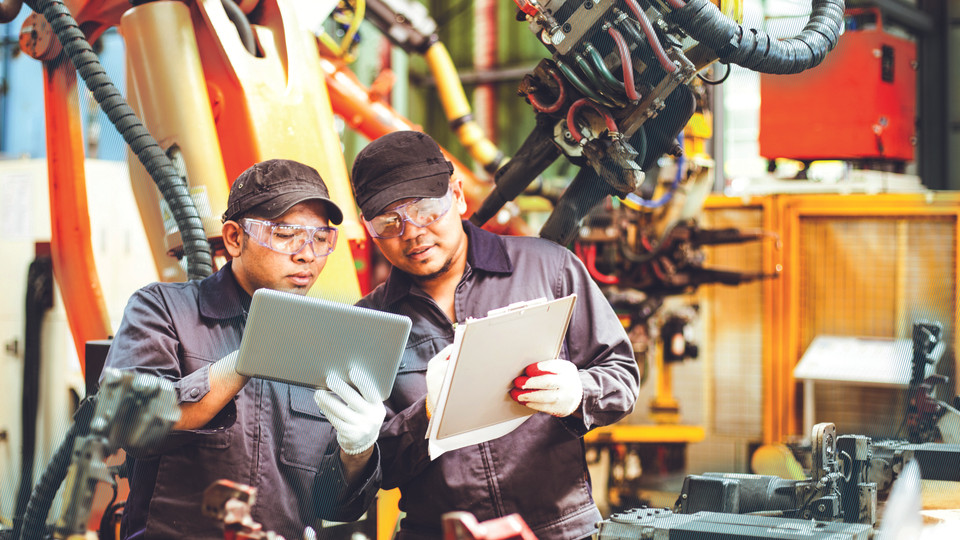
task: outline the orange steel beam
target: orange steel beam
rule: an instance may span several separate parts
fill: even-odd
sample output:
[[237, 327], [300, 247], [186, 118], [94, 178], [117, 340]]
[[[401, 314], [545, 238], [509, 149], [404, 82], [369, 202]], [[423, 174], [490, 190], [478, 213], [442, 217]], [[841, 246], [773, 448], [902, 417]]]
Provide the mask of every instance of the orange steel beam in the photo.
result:
[[[324, 73], [334, 113], [343, 118], [348, 126], [371, 140], [392, 132], [402, 130], [410, 130], [423, 131], [422, 127], [413, 123], [398, 113], [388, 104], [381, 100], [380, 96], [363, 85], [341, 60], [322, 55], [319, 63]], [[462, 179], [468, 207], [467, 214], [471, 214], [481, 203], [492, 188], [492, 183], [480, 179], [467, 167], [451, 155], [446, 150], [442, 149], [446, 157], [453, 163], [455, 175]], [[532, 235], [531, 227], [519, 217], [514, 216], [504, 223], [499, 223], [496, 219], [490, 220], [484, 228], [501, 234]]]
[[[85, 155], [83, 149], [76, 70], [67, 58], [49, 24], [41, 14], [33, 13], [25, 20], [20, 39], [21, 50], [42, 62], [45, 106], [45, 119], [51, 228], [51, 252], [55, 278], [58, 283], [81, 368], [85, 372], [85, 345], [87, 341], [105, 339], [111, 334], [111, 327], [92, 252], [84, 166]], [[129, 5], [126, 0], [88, 1], [69, 1], [65, 3], [91, 42], [116, 22]]]
[[43, 63], [46, 118], [46, 140], [50, 201], [51, 231], [51, 245], [54, 273], [60, 289], [81, 367], [85, 371], [85, 345], [87, 341], [105, 339], [110, 335], [110, 323], [92, 251], [84, 167], [84, 155], [75, 69], [70, 61], [61, 55], [58, 60]]

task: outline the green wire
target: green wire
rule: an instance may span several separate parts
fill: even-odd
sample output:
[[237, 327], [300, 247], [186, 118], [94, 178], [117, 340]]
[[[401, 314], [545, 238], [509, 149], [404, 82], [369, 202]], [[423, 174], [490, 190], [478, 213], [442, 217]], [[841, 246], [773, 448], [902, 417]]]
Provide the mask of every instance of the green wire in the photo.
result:
[[566, 65], [563, 61], [558, 59], [555, 63], [567, 79], [584, 95], [605, 106], [610, 107], [614, 106], [606, 99], [595, 92], [585, 85], [583, 81], [576, 75], [570, 67]]
[[612, 89], [619, 91], [625, 91], [625, 87], [624, 83], [616, 78], [608, 69], [600, 53], [595, 47], [588, 43], [585, 48], [585, 51], [602, 78]]

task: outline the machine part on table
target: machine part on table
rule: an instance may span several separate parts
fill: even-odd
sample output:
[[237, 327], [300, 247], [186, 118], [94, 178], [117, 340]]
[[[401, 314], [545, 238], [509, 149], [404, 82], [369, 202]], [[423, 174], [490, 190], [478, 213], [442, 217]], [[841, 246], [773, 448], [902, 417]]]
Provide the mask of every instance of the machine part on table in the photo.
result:
[[468, 512], [450, 512], [442, 515], [443, 540], [536, 540], [537, 538], [519, 514], [513, 514], [485, 521], [481, 523], [477, 521], [474, 515]]
[[960, 444], [960, 411], [949, 404], [935, 398], [934, 393], [937, 385], [946, 384], [949, 380], [946, 376], [935, 374], [928, 377], [921, 383], [910, 387], [908, 391], [908, 396], [906, 416], [904, 420], [908, 429], [907, 439], [912, 443], [937, 442]]
[[616, 514], [599, 523], [598, 540], [632, 540], [645, 539], [658, 540], [662, 539], [679, 540], [716, 540], [762, 538], [773, 538], [789, 540], [867, 540], [873, 537], [873, 529], [869, 525], [748, 515], [708, 512], [704, 511], [689, 515], [674, 513], [667, 509], [654, 509], [642, 508]]
[[882, 441], [871, 444], [870, 448], [872, 456], [868, 477], [871, 482], [877, 484], [879, 492], [883, 495], [887, 494], [893, 483], [902, 471], [906, 463], [912, 460], [918, 464], [922, 479], [960, 482], [960, 444], [928, 443], [915, 444], [903, 441]]
[[688, 476], [684, 481], [682, 491], [674, 510], [685, 515], [702, 511], [758, 515], [866, 524], [872, 528], [877, 518], [877, 483], [868, 481], [872, 457], [869, 438], [859, 435], [837, 436], [835, 425], [830, 422], [815, 425], [812, 432], [813, 450], [813, 462], [810, 478], [805, 480], [790, 480], [772, 476], [744, 474], [708, 473]]
[[551, 54], [520, 82], [519, 91], [537, 112], [538, 124], [523, 144], [523, 148], [554, 147], [539, 154], [539, 159], [519, 162], [516, 157], [496, 172], [494, 190], [470, 219], [479, 226], [493, 217], [505, 203], [519, 195], [561, 153], [582, 170], [567, 188], [541, 232], [541, 236], [562, 244], [570, 243], [582, 218], [609, 195], [623, 198], [640, 193], [647, 173], [665, 152], [677, 156], [683, 151], [677, 138], [695, 112], [696, 98], [690, 88], [698, 73], [717, 60], [768, 73], [797, 73], [817, 65], [836, 44], [843, 19], [843, 0], [813, 0], [810, 18], [802, 33], [792, 38], [777, 41], [761, 31], [739, 26], [743, 6], [735, 0], [678, 0], [667, 2], [648, 0], [599, 1], [549, 0], [516, 0], [519, 16]]
[[[256, 503], [257, 488], [225, 479], [221, 479], [210, 485], [204, 492], [201, 508], [203, 514], [221, 522], [224, 530], [224, 540], [284, 540], [284, 537], [272, 531], [263, 531], [263, 525], [253, 520], [251, 509]], [[369, 531], [363, 532], [356, 530], [341, 531], [336, 529], [351, 524], [339, 524], [335, 527], [329, 528], [330, 522], [321, 521], [318, 530], [308, 526], [303, 529], [302, 540], [316, 540], [320, 538], [345, 538], [348, 533], [350, 540], [368, 540], [375, 534]], [[329, 534], [331, 529], [337, 532]]]

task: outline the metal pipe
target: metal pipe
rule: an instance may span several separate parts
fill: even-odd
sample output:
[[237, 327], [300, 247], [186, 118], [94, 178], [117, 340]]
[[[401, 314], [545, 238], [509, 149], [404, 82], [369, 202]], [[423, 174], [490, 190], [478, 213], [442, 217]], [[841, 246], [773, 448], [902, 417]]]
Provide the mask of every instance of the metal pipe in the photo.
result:
[[432, 44], [424, 55], [436, 82], [441, 103], [452, 130], [456, 132], [460, 141], [474, 159], [489, 172], [493, 172], [503, 164], [505, 158], [503, 154], [487, 136], [475, 120], [456, 68], [445, 46], [438, 41]]

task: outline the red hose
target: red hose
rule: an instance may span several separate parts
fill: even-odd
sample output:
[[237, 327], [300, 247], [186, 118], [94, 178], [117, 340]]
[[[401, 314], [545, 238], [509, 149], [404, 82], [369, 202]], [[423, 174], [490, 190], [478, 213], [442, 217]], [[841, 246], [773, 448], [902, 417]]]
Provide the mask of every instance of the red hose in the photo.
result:
[[581, 98], [573, 103], [570, 107], [567, 114], [567, 126], [574, 140], [578, 143], [584, 138], [576, 127], [575, 120], [575, 116], [580, 107], [586, 105], [592, 108], [603, 117], [608, 131], [612, 134], [620, 132], [611, 114], [608, 110], [592, 101], [587, 98]]
[[627, 4], [636, 17], [650, 45], [663, 69], [669, 73], [675, 73], [679, 68], [667, 57], [666, 53], [649, 20], [646, 15], [635, 0], [626, 0]]
[[575, 245], [576, 253], [581, 259], [592, 278], [600, 283], [611, 285], [618, 284], [619, 280], [617, 276], [606, 275], [600, 272], [596, 267], [596, 246], [594, 243], [583, 247], [578, 241]]
[[624, 86], [628, 97], [631, 101], [639, 101], [641, 98], [635, 87], [633, 73], [632, 59], [629, 48], [623, 35], [616, 29], [611, 26], [608, 30], [609, 35], [614, 39], [621, 59]]
[[558, 84], [559, 88], [559, 94], [555, 102], [550, 105], [543, 105], [536, 99], [533, 93], [526, 94], [533, 108], [539, 112], [546, 113], [552, 113], [558, 111], [566, 100], [566, 93], [565, 86], [562, 79], [560, 77], [553, 69], [547, 69], [548, 72]]
[[667, 283], [667, 279], [665, 274], [661, 268], [659, 260], [656, 259], [651, 262], [651, 267], [654, 273], [657, 277], [662, 283]]

